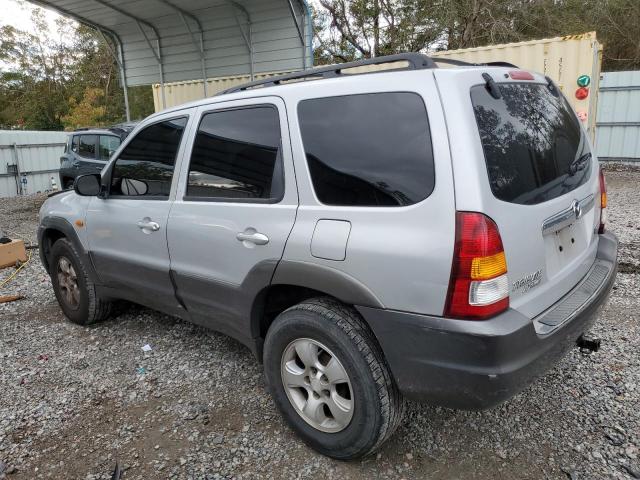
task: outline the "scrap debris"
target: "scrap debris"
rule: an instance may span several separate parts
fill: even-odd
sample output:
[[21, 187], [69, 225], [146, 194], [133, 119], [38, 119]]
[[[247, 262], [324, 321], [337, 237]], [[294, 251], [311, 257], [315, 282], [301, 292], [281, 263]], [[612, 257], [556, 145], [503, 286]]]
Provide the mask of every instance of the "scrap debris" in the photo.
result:
[[4, 296], [0, 296], [0, 304], [5, 303], [7, 303], [19, 300], [25, 298], [24, 295], [2, 295]]

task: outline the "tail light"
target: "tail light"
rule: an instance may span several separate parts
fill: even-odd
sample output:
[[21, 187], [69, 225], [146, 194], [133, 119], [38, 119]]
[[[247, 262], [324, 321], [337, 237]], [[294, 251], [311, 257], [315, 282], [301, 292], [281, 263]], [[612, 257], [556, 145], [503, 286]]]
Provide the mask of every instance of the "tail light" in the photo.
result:
[[601, 234], [605, 233], [605, 224], [607, 220], [606, 214], [607, 200], [606, 182], [604, 174], [601, 169], [599, 172], [600, 196], [600, 219], [598, 233]]
[[454, 255], [445, 312], [446, 317], [461, 319], [483, 320], [495, 316], [509, 307], [509, 286], [505, 254], [497, 225], [488, 217], [478, 212], [456, 212], [456, 226]]

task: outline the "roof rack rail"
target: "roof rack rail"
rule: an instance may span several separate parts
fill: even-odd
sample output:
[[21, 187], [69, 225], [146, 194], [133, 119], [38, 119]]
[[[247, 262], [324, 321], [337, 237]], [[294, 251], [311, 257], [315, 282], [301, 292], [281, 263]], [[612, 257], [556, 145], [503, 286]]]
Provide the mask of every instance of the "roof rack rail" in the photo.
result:
[[343, 70], [370, 65], [376, 65], [399, 62], [408, 62], [407, 66], [398, 70], [417, 70], [422, 69], [437, 68], [436, 62], [432, 58], [420, 53], [403, 53], [393, 55], [383, 56], [327, 66], [319, 67], [289, 74], [267, 78], [251, 82], [227, 89], [219, 93], [219, 95], [247, 90], [259, 86], [274, 86], [291, 80], [314, 79], [337, 77], [341, 75]]
[[[348, 70], [354, 68], [371, 65], [379, 65], [400, 62], [407, 62], [407, 66], [392, 70], [417, 70], [438, 68], [437, 64], [441, 63], [459, 66], [505, 66], [516, 67], [514, 65], [503, 62], [492, 62], [484, 64], [471, 63], [459, 60], [447, 58], [432, 57], [419, 53], [403, 53], [366, 59], [305, 70], [288, 74], [270, 77], [229, 88], [216, 95], [221, 95], [248, 90], [257, 87], [277, 86], [284, 82], [295, 80], [333, 78], [343, 75], [343, 70]], [[370, 71], [357, 74], [378, 73], [380, 71]]]

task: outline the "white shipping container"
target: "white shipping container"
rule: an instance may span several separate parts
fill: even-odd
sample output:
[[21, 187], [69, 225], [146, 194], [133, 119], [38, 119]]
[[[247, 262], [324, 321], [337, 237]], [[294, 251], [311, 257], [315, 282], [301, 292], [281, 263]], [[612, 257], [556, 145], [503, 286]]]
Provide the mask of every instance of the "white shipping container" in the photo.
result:
[[[453, 58], [473, 63], [483, 63], [495, 61], [502, 61], [514, 64], [521, 68], [538, 72], [548, 76], [557, 84], [583, 119], [584, 123], [593, 140], [595, 133], [595, 123], [602, 52], [602, 45], [597, 41], [595, 32], [589, 32], [584, 34], [473, 48], [429, 53], [433, 57]], [[165, 99], [167, 108], [205, 97], [201, 80], [190, 81], [165, 84]], [[213, 96], [224, 90], [250, 81], [248, 75], [212, 78], [207, 81], [207, 96]], [[589, 94], [586, 99], [580, 100], [576, 98], [577, 80], [582, 75], [590, 76]], [[155, 111], [162, 110], [161, 90], [159, 84], [154, 84], [153, 89]], [[384, 70], [390, 65], [373, 65], [352, 69], [349, 73]], [[256, 75], [256, 79], [282, 74], [287, 72], [275, 72]]]
[[[500, 61], [511, 63], [523, 69], [532, 70], [548, 76], [559, 86], [583, 121], [592, 139], [595, 138], [596, 111], [602, 56], [602, 45], [596, 40], [596, 32], [589, 32], [584, 34], [473, 48], [438, 52], [429, 55], [436, 57], [456, 59], [474, 63], [482, 63]], [[574, 95], [579, 86], [576, 81], [583, 75], [590, 76], [589, 94], [586, 99], [580, 100]]]
[[[193, 80], [184, 82], [164, 83], [166, 108], [168, 108], [204, 98], [203, 80]], [[211, 97], [227, 89], [250, 82], [250, 75], [233, 76], [210, 78], [207, 81], [207, 96]], [[163, 110], [162, 101], [162, 90], [160, 84], [153, 84], [153, 89], [154, 107], [156, 112]], [[254, 75], [256, 80], [284, 74], [289, 72], [271, 72]]]

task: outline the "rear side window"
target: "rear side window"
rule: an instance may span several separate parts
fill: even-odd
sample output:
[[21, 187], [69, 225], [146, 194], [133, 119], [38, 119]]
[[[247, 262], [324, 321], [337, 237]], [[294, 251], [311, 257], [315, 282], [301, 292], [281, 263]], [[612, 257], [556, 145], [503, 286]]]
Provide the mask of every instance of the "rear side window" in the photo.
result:
[[280, 127], [277, 108], [269, 106], [259, 106], [247, 108], [221, 111], [204, 114], [195, 139], [189, 170], [187, 189], [187, 199], [206, 199], [260, 201], [277, 200], [281, 198], [283, 193], [283, 177], [280, 156]]
[[79, 145], [78, 154], [82, 157], [91, 159], [95, 159], [97, 135], [79, 135]]
[[434, 166], [431, 140], [426, 108], [421, 97], [415, 93], [393, 92], [310, 99], [300, 102], [298, 112], [301, 134], [315, 192], [320, 202], [329, 205], [356, 206], [402, 206], [414, 204], [428, 197], [434, 189]]
[[99, 141], [99, 159], [105, 161], [109, 159], [117, 149], [121, 142], [119, 138], [115, 136], [109, 135], [101, 135]]
[[129, 143], [120, 154], [113, 167], [110, 193], [115, 196], [168, 197], [170, 191], [176, 157], [187, 121], [184, 117], [157, 123], [149, 126], [140, 131]]
[[568, 193], [586, 182], [591, 173], [591, 154], [587, 140], [571, 107], [562, 95], [554, 96], [545, 84], [500, 84], [501, 99], [494, 99], [483, 85], [471, 88], [471, 98], [483, 148], [492, 192], [498, 199], [517, 204], [538, 204]]

